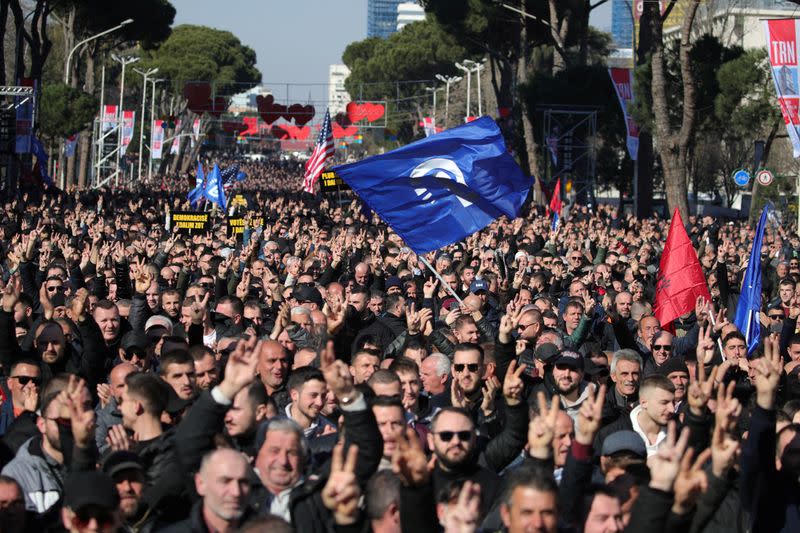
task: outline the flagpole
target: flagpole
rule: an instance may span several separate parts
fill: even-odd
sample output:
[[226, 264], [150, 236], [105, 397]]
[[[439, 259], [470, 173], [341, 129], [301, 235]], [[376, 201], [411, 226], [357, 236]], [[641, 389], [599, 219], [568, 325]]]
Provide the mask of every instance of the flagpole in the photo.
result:
[[458, 296], [449, 284], [445, 281], [441, 275], [427, 260], [422, 254], [417, 256], [437, 278], [441, 282], [443, 286], [459, 303], [459, 304], [463, 304], [463, 300]]

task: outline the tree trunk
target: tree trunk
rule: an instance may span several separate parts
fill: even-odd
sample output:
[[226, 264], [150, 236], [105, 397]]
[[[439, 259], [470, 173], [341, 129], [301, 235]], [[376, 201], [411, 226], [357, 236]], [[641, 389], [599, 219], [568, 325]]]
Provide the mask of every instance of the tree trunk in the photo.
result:
[[670, 123], [670, 111], [667, 95], [663, 34], [663, 18], [655, 12], [659, 4], [649, 4], [644, 8], [652, 11], [655, 18], [652, 63], [652, 85], [653, 111], [655, 119], [655, 131], [664, 174], [665, 190], [670, 211], [678, 208], [684, 220], [688, 220], [689, 212], [687, 193], [687, 180], [689, 156], [693, 139], [696, 114], [696, 88], [689, 55], [691, 30], [700, 0], [692, 0], [687, 7], [681, 30], [680, 57], [681, 79], [683, 86], [683, 106], [680, 130], [676, 131]]
[[6, 80], [5, 43], [6, 42], [5, 35], [5, 31], [7, 27], [9, 8], [9, 0], [0, 0], [0, 29], [3, 33], [2, 37], [0, 40], [0, 85], [6, 85]]
[[[558, 16], [558, 11], [556, 5], [556, 0], [548, 0], [549, 8], [549, 22], [554, 48], [552, 74], [554, 75], [565, 70], [567, 66], [566, 49], [566, 37], [568, 33], [571, 14], [571, 10], [566, 8], [562, 19], [559, 23]], [[522, 25], [525, 26], [524, 20]], [[522, 9], [524, 11], [524, 5]]]
[[[528, 58], [529, 46], [524, 13], [520, 23], [520, 44], [516, 74], [516, 93], [522, 121], [526, 155], [530, 174], [533, 178], [533, 197], [532, 202], [537, 205], [543, 205], [544, 201], [540, 181], [543, 177], [538, 162], [538, 147], [535, 139], [533, 118], [535, 110], [529, 109], [524, 97], [520, 92], [521, 86], [527, 81], [528, 73]], [[525, 2], [521, 1], [521, 10], [525, 13]], [[555, 9], [551, 1], [551, 12]]]
[[[88, 168], [91, 162], [91, 154], [90, 150], [91, 146], [90, 140], [93, 129], [90, 125], [90, 128], [79, 133], [79, 155], [80, 161], [78, 169], [78, 188], [82, 189], [86, 187]], [[94, 94], [95, 86], [94, 50], [90, 48], [86, 58], [86, 81], [83, 89], [90, 94]]]

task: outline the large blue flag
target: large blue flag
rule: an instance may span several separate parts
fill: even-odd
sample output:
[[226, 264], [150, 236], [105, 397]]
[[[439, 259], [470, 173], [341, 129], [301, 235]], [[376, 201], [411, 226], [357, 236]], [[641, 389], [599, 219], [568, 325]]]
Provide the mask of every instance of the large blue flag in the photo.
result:
[[762, 295], [762, 276], [761, 253], [763, 237], [766, 226], [769, 207], [765, 206], [762, 212], [756, 231], [738, 303], [734, 322], [737, 327], [745, 336], [749, 356], [755, 351], [759, 343], [761, 331], [760, 318]]
[[531, 178], [525, 175], [508, 152], [499, 128], [491, 118], [486, 116], [472, 122], [431, 136], [384, 154], [371, 157], [356, 163], [339, 166], [333, 169], [380, 217], [400, 235], [409, 247], [419, 254], [435, 250], [462, 239], [483, 228], [503, 214], [512, 219], [518, 215], [532, 184]]
[[45, 184], [49, 187], [55, 187], [55, 184], [47, 171], [47, 165], [48, 157], [44, 147], [40, 140], [36, 136], [31, 136], [31, 153], [36, 157], [42, 181]]
[[196, 177], [196, 183], [195, 188], [188, 193], [187, 198], [190, 202], [193, 207], [200, 202], [203, 196], [204, 188], [204, 184], [205, 178], [203, 169], [202, 165], [200, 161], [198, 161], [198, 167]]
[[226, 207], [226, 199], [219, 168], [217, 164], [215, 164], [213, 170], [208, 177], [205, 189], [204, 190], [204, 196], [210, 201], [219, 205], [224, 210]]

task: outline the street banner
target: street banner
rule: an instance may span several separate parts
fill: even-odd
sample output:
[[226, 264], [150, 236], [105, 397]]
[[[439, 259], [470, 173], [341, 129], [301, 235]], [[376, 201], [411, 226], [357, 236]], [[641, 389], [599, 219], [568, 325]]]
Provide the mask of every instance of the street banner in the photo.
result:
[[200, 135], [200, 119], [195, 119], [193, 123], [192, 130], [191, 143], [191, 147], [194, 148], [195, 144], [199, 141]]
[[627, 135], [627, 148], [630, 156], [633, 161], [637, 161], [639, 142], [639, 128], [633, 120], [629, 113], [629, 106], [634, 102], [633, 89], [633, 70], [625, 68], [609, 68], [609, 73], [621, 106], [626, 125]]
[[180, 143], [180, 139], [179, 135], [181, 127], [181, 120], [177, 120], [175, 124], [174, 134], [175, 138], [172, 141], [170, 151], [170, 155], [175, 155], [179, 153]]
[[[31, 153], [32, 149], [32, 145], [34, 101], [34, 97], [29, 95], [15, 97], [16, 113], [16, 122], [15, 129], [16, 133], [15, 146], [15, 153]], [[34, 80], [28, 78], [24, 78], [19, 81], [19, 85], [34, 88], [34, 94], [36, 91], [36, 84]]]
[[350, 186], [345, 182], [333, 171], [325, 171], [321, 173], [320, 186], [320, 191], [325, 193], [351, 190]]
[[102, 122], [101, 127], [103, 134], [109, 131], [115, 127], [117, 122], [117, 105], [105, 105], [103, 111]]
[[797, 112], [800, 105], [800, 89], [798, 85], [798, 49], [797, 38], [799, 21], [795, 19], [782, 19], [778, 20], [764, 20], [765, 32], [772, 74], [780, 107], [793, 148], [793, 157], [800, 158], [800, 117]]
[[153, 159], [161, 159], [162, 155], [164, 134], [163, 121], [161, 120], [154, 120], [152, 124], [151, 135], [151, 153]]
[[[244, 234], [245, 218], [243, 217], [228, 217], [227, 222], [227, 235], [230, 237], [235, 237], [238, 239], [242, 239]], [[264, 216], [260, 217], [251, 218], [251, 228], [263, 227], [264, 223]]]
[[123, 123], [121, 144], [122, 146], [122, 153], [125, 153], [133, 137], [134, 126], [135, 122], [135, 111], [127, 111], [123, 110]]

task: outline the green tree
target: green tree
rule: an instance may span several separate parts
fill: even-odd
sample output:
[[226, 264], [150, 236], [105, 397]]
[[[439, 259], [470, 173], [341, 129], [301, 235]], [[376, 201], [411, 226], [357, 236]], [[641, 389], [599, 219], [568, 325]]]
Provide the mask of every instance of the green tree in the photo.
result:
[[39, 109], [40, 128], [43, 134], [52, 140], [69, 136], [82, 130], [90, 124], [96, 113], [98, 104], [97, 99], [90, 94], [62, 83], [43, 86]]

